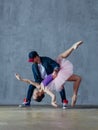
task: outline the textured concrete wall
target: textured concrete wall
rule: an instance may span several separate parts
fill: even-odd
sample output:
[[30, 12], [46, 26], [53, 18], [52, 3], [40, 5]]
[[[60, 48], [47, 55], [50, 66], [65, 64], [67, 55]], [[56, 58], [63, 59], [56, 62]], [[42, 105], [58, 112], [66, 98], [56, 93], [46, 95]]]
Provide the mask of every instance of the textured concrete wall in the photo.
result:
[[[0, 0], [0, 104], [18, 104], [22, 102], [22, 100], [26, 95], [28, 85], [19, 81], [15, 79], [14, 74], [16, 72], [20, 73], [23, 76], [28, 78], [33, 79], [31, 68], [31, 64], [27, 62], [28, 54], [29, 51], [34, 50], [38, 51], [40, 55], [45, 55], [54, 58], [60, 53], [67, 49], [75, 42], [79, 40], [83, 40], [84, 44], [69, 57], [69, 60], [71, 60], [74, 66], [74, 73], [82, 76], [82, 82], [80, 86], [78, 97], [78, 104], [98, 104], [98, 63], [97, 59], [98, 53], [98, 1], [96, 0], [37, 0]], [[67, 83], [65, 84], [67, 94], [67, 98], [71, 101], [72, 91], [72, 83]], [[50, 102], [50, 97], [46, 96], [42, 103], [45, 104]], [[56, 93], [58, 102], [60, 103], [60, 97], [58, 93]], [[32, 103], [36, 103], [33, 101], [32, 99]]]

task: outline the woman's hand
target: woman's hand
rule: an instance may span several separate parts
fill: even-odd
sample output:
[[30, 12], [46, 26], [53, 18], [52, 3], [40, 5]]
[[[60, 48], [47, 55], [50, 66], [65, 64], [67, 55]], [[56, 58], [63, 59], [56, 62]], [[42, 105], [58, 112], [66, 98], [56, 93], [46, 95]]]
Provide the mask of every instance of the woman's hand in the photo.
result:
[[21, 80], [22, 79], [20, 75], [16, 73], [15, 76], [18, 80]]

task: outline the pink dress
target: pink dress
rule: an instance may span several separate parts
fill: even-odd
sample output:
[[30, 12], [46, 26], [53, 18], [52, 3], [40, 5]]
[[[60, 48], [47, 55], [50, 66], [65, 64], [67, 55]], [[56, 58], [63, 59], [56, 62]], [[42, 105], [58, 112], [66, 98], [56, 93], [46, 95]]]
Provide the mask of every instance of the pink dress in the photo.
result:
[[54, 80], [49, 83], [47, 87], [51, 90], [54, 90], [59, 91], [63, 88], [62, 87], [70, 76], [73, 74], [73, 66], [71, 62], [70, 61], [63, 58], [58, 57], [56, 60], [57, 64], [58, 62], [60, 66], [60, 71], [59, 71], [57, 76]]

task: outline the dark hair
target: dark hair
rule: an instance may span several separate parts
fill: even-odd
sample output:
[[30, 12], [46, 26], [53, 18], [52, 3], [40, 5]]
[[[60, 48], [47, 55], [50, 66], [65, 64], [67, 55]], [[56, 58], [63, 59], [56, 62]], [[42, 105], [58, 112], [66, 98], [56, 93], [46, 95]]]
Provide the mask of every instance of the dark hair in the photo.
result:
[[29, 58], [33, 58], [37, 56], [39, 56], [37, 52], [35, 51], [31, 51], [29, 54]]
[[42, 100], [45, 96], [45, 94], [41, 94], [43, 95], [36, 97], [38, 98], [34, 100], [38, 102], [39, 102], [43, 101]]

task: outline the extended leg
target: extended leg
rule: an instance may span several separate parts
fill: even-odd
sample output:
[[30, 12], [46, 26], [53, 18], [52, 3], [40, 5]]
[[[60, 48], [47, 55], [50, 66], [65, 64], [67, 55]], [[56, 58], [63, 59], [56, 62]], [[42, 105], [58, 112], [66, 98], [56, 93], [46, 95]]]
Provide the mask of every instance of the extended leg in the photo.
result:
[[71, 54], [73, 50], [77, 49], [79, 46], [80, 45], [84, 42], [83, 41], [79, 41], [74, 44], [67, 50], [59, 55], [59, 57], [64, 58], [66, 58]]

